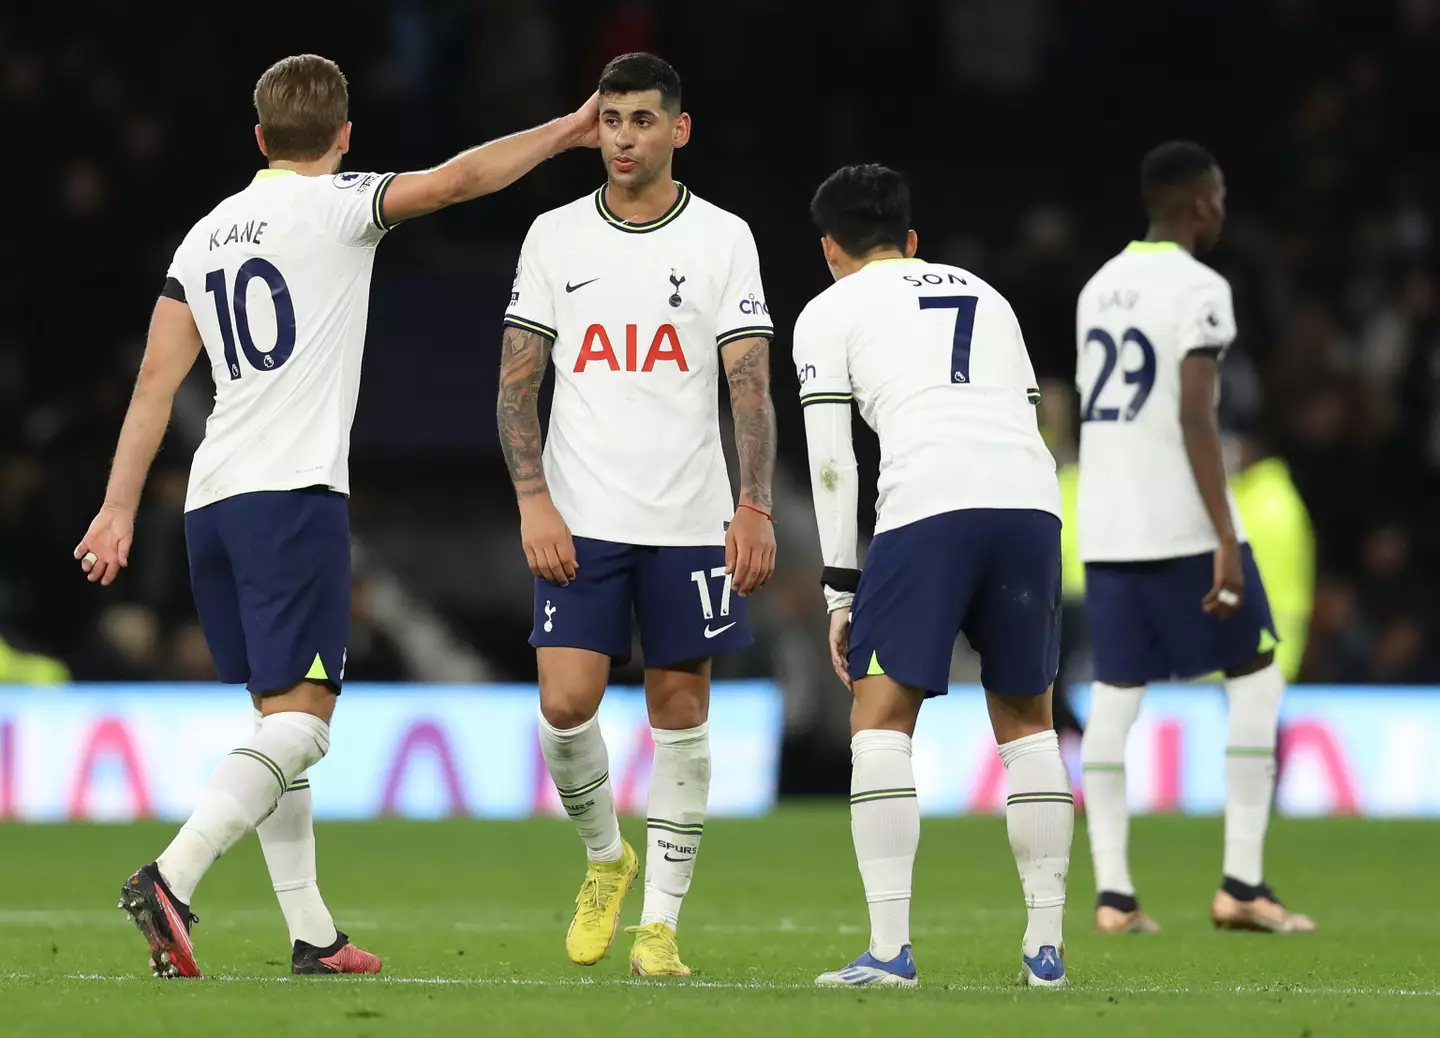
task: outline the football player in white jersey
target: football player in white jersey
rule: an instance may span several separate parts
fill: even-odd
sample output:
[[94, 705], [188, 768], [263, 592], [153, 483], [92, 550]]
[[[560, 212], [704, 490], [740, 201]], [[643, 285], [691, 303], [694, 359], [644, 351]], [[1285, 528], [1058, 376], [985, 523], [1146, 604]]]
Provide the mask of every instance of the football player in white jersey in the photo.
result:
[[1272, 652], [1277, 642], [1267, 597], [1225, 478], [1216, 412], [1220, 358], [1237, 334], [1228, 281], [1194, 257], [1215, 245], [1223, 227], [1225, 183], [1209, 152], [1191, 142], [1171, 142], [1155, 148], [1142, 163], [1141, 186], [1149, 227], [1145, 241], [1133, 242], [1101, 268], [1082, 290], [1077, 307], [1077, 382], [1082, 412], [1078, 500], [1078, 544], [1086, 569], [1086, 601], [1096, 675], [1082, 749], [1086, 810], [1098, 892], [1095, 927], [1102, 932], [1151, 932], [1159, 928], [1140, 908], [1128, 867], [1128, 815], [1124, 764], [1127, 738], [1148, 683], [1223, 672], [1229, 708], [1226, 766], [1227, 792], [1223, 878], [1210, 910], [1216, 927], [1280, 932], [1311, 931], [1313, 922], [1286, 909], [1265, 881], [1263, 847], [1274, 786], [1277, 716], [1285, 684]]
[[[770, 321], [752, 235], [745, 221], [697, 197], [672, 177], [673, 153], [691, 134], [675, 70], [653, 54], [627, 54], [610, 61], [600, 78], [600, 145], [608, 181], [594, 192], [536, 219], [524, 242], [505, 324], [497, 415], [500, 437], [519, 502], [522, 543], [534, 576], [534, 629], [540, 689], [539, 739], [550, 774], [585, 846], [588, 865], [565, 942], [570, 960], [588, 966], [605, 955], [613, 941], [623, 897], [639, 871], [637, 855], [620, 835], [605, 743], [595, 718], [613, 663], [629, 660], [633, 614], [638, 621], [654, 750], [648, 800], [644, 906], [630, 956], [631, 972], [644, 975], [688, 976], [677, 947], [676, 926], [701, 839], [711, 771], [707, 724], [712, 656], [750, 643], [744, 600], [773, 573], [775, 542], [770, 513], [776, 430], [769, 390]], [[718, 428], [717, 386], [722, 366], [729, 386], [740, 472], [739, 507], [733, 500]], [[548, 362], [555, 368], [554, 398], [543, 448], [537, 395]]]
[[336, 64], [313, 54], [285, 58], [266, 71], [255, 88], [256, 140], [268, 163], [245, 189], [223, 201], [188, 233], [177, 250], [152, 318], [144, 359], [120, 437], [103, 506], [74, 553], [91, 580], [109, 585], [129, 560], [135, 512], [149, 467], [164, 434], [176, 389], [204, 348], [216, 387], [215, 406], [193, 463], [186, 507], [186, 538], [197, 609], [220, 681], [247, 684], [256, 712], [253, 736], [222, 761], [189, 820], [156, 862], [142, 867], [124, 884], [120, 904], [150, 944], [152, 970], [165, 977], [200, 977], [189, 934], [192, 892], [213, 861], [255, 826], [292, 939], [292, 973], [379, 972], [381, 960], [347, 942], [318, 893], [308, 769], [323, 757], [343, 676], [350, 614], [350, 543], [347, 510], [349, 437], [357, 396], [375, 246], [394, 224], [501, 189], [554, 153], [595, 142], [596, 98], [570, 116], [468, 151], [429, 171], [395, 174], [337, 172], [350, 143], [347, 83]]
[[[1062, 925], [1074, 804], [1052, 720], [1051, 691], [1058, 666], [1061, 594], [1060, 497], [1054, 462], [1038, 430], [1036, 378], [1015, 314], [1001, 294], [971, 272], [917, 258], [907, 184], [897, 172], [875, 164], [842, 168], [821, 185], [810, 206], [835, 283], [808, 304], [795, 325], [794, 349], [823, 558], [832, 662], [840, 679], [853, 689], [851, 829], [870, 914], [871, 938], [867, 951], [847, 966], [817, 977], [820, 986], [912, 986], [918, 981], [908, 933], [912, 875], [920, 827], [910, 743], [924, 699], [946, 694], [955, 640], [962, 631], [981, 658], [981, 679], [1008, 783], [1007, 824], [1029, 915], [1022, 950], [1021, 982], [1034, 988], [1066, 985]], [[857, 469], [851, 434], [852, 399], [880, 440], [876, 531], [862, 572], [857, 557]]]

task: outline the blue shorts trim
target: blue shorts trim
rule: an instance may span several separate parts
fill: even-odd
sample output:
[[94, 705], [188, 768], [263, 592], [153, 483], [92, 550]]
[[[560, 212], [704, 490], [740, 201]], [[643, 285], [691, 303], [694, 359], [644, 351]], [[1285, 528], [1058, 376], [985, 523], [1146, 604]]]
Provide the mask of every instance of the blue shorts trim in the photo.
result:
[[350, 621], [350, 535], [346, 497], [321, 486], [299, 490], [260, 492], [234, 496], [186, 514], [185, 526], [192, 587], [199, 616], [219, 679], [226, 683], [244, 683], [252, 693], [263, 694], [286, 690], [307, 678], [326, 680], [338, 690], [343, 680]]
[[638, 546], [575, 536], [578, 570], [570, 584], [562, 588], [537, 578], [534, 587], [534, 623], [530, 639], [531, 646], [581, 648], [607, 655], [618, 665], [631, 660], [632, 633], [637, 624], [644, 665], [648, 668], [662, 668], [743, 648], [752, 643], [745, 600], [732, 593], [729, 577], [724, 574], [725, 554], [724, 546]]
[[1060, 520], [1050, 513], [1036, 510], [971, 509], [940, 514], [879, 534], [873, 539], [856, 594], [850, 638], [849, 673], [856, 680], [878, 670], [931, 696], [946, 694], [956, 637], [962, 632], [981, 659], [981, 683], [988, 692], [1035, 697], [1050, 688], [1058, 671], [1061, 593]]
[[1226, 621], [1203, 613], [1201, 603], [1213, 584], [1213, 553], [1144, 562], [1086, 564], [1086, 613], [1091, 635], [1096, 680], [1113, 684], [1135, 684], [1191, 678], [1244, 665], [1279, 643], [1264, 585], [1249, 544], [1242, 544], [1240, 554], [1246, 588], [1240, 609]]

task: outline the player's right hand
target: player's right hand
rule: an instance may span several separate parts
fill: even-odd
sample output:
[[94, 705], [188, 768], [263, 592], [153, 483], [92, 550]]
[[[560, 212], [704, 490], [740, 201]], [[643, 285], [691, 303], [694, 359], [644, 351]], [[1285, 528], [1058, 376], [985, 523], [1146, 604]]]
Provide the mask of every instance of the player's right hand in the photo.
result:
[[848, 668], [848, 662], [851, 607], [845, 606], [830, 612], [829, 643], [831, 662], [835, 672], [845, 686], [853, 691], [853, 687]]
[[1202, 601], [1202, 608], [1205, 613], [1226, 620], [1242, 606], [1244, 595], [1244, 578], [1238, 541], [1222, 542], [1213, 555], [1214, 576], [1212, 588]]
[[134, 515], [132, 510], [108, 504], [102, 506], [82, 539], [73, 551], [73, 557], [78, 560], [89, 581], [107, 586], [115, 580], [121, 568], [128, 566], [129, 551], [133, 540]]
[[578, 570], [578, 563], [571, 531], [548, 494], [541, 494], [521, 501], [521, 537], [531, 572], [536, 576], [558, 586], [567, 586]]

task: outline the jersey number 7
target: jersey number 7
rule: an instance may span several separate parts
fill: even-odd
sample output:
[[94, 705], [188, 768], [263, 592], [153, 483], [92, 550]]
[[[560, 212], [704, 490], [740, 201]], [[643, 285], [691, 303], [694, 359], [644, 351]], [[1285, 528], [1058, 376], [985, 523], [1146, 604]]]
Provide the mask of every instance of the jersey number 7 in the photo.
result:
[[942, 296], [937, 297], [922, 297], [918, 300], [920, 309], [955, 309], [956, 315], [953, 337], [950, 371], [951, 383], [964, 384], [970, 382], [970, 355], [978, 296]]
[[[296, 316], [287, 283], [279, 270], [267, 260], [255, 256], [243, 263], [236, 274], [232, 299], [227, 299], [226, 273], [223, 268], [208, 272], [205, 281], [206, 291], [213, 296], [226, 364], [232, 381], [241, 377], [236, 340], [251, 366], [260, 372], [278, 369], [290, 356], [296, 343]], [[275, 315], [276, 341], [267, 353], [256, 348], [251, 331], [247, 309], [247, 287], [253, 278], [260, 278], [268, 286]], [[233, 324], [231, 318], [232, 304], [234, 315]]]

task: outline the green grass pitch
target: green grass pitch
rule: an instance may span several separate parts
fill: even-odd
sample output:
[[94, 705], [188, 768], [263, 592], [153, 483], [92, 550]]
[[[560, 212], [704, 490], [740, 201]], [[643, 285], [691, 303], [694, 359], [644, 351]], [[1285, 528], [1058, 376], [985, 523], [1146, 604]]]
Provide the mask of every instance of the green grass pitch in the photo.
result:
[[[384, 978], [289, 978], [287, 937], [253, 838], [218, 863], [197, 896], [196, 949], [209, 980], [160, 982], [147, 974], [144, 945], [113, 905], [128, 870], [153, 858], [170, 836], [171, 826], [0, 826], [0, 1029], [5, 1038], [193, 1035], [283, 1038], [667, 1034], [681, 1036], [1009, 1035], [1316, 1038], [1440, 1034], [1440, 960], [1433, 937], [1440, 919], [1440, 825], [1402, 822], [1276, 821], [1270, 834], [1270, 874], [1285, 897], [1317, 918], [1319, 933], [1292, 937], [1214, 933], [1207, 906], [1219, 873], [1220, 823], [1216, 819], [1141, 818], [1133, 826], [1134, 863], [1147, 907], [1166, 929], [1156, 937], [1099, 938], [1089, 929], [1093, 889], [1083, 831], [1077, 832], [1068, 927], [1069, 991], [1025, 991], [1014, 986], [1024, 911], [1002, 819], [925, 820], [916, 879], [914, 942], [923, 986], [917, 991], [819, 991], [808, 986], [815, 973], [844, 964], [866, 946], [865, 911], [843, 807], [791, 807], [764, 821], [711, 821], [681, 927], [681, 951], [698, 975], [688, 981], [630, 981], [623, 932], [606, 960], [587, 971], [564, 959], [563, 935], [583, 867], [578, 843], [564, 821], [330, 824], [319, 831], [321, 884], [341, 926], [387, 961]], [[625, 923], [637, 921], [642, 897], [638, 886], [626, 904]], [[628, 836], [638, 846], [643, 833], [627, 821]]]

